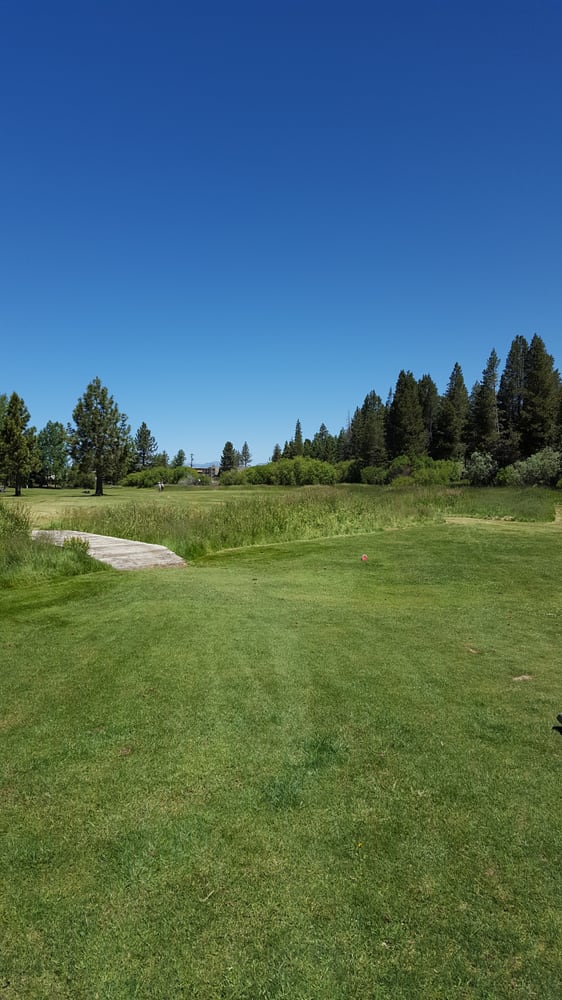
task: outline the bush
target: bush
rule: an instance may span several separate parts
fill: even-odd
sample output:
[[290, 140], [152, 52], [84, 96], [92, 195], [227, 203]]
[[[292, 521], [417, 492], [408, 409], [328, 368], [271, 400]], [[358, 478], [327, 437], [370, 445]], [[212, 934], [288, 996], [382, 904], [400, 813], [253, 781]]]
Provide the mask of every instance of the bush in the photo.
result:
[[468, 481], [470, 485], [477, 486], [483, 486], [492, 483], [495, 477], [497, 469], [497, 464], [489, 453], [474, 451], [465, 464], [464, 476]]
[[76, 468], [70, 469], [67, 477], [66, 484], [69, 488], [79, 488], [92, 490], [95, 489], [95, 476], [93, 472], [83, 472]]
[[245, 470], [233, 469], [231, 470], [225, 471], [220, 474], [220, 484], [224, 486], [235, 486], [244, 485], [245, 481]]
[[155, 487], [160, 482], [167, 484], [176, 484], [189, 473], [196, 475], [192, 470], [180, 467], [153, 466], [133, 473], [129, 473], [122, 482], [122, 485], [144, 488], [148, 488]]
[[522, 483], [526, 485], [542, 485], [549, 486], [555, 484], [561, 472], [561, 453], [549, 447], [536, 453], [523, 462], [517, 463]]
[[382, 466], [366, 466], [361, 471], [361, 482], [370, 485], [382, 485], [387, 482], [388, 474], [388, 469]]
[[395, 477], [408, 476], [412, 473], [412, 460], [406, 455], [401, 455], [393, 459], [389, 466], [387, 480], [390, 483]]
[[434, 460], [429, 457], [420, 461], [416, 460], [412, 477], [415, 483], [419, 485], [453, 485], [459, 482], [462, 476], [463, 468], [463, 463], [455, 460]]
[[[263, 465], [254, 466], [244, 470], [237, 470], [235, 474], [228, 473], [221, 476], [221, 483], [228, 485], [275, 485], [294, 486], [317, 485], [333, 485], [342, 480], [343, 471], [330, 463], [307, 457], [298, 456], [292, 459], [283, 459]], [[225, 478], [226, 474], [229, 478], [226, 482]]]
[[562, 469], [562, 454], [550, 448], [545, 448], [531, 456], [527, 460], [517, 462], [499, 471], [496, 480], [497, 484], [503, 486], [535, 486], [539, 485], [550, 486], [555, 484]]
[[503, 487], [509, 487], [514, 488], [522, 485], [521, 475], [515, 464], [511, 465], [499, 470], [496, 476], [496, 485]]
[[363, 463], [357, 459], [356, 459], [339, 462], [336, 467], [339, 482], [354, 483], [359, 483], [362, 481], [361, 476], [363, 467]]

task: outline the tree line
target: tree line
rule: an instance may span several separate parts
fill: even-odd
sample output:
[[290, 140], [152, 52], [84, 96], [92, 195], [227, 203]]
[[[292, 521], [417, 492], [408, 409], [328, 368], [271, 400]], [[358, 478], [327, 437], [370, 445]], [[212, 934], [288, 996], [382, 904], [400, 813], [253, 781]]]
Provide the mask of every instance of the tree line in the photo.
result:
[[562, 385], [559, 373], [540, 336], [535, 334], [529, 343], [521, 334], [514, 338], [500, 376], [500, 360], [495, 350], [491, 351], [480, 380], [468, 391], [460, 364], [454, 364], [445, 392], [441, 395], [429, 373], [416, 380], [411, 371], [400, 370], [395, 387], [385, 402], [372, 390], [355, 410], [347, 425], [334, 436], [323, 422], [313, 438], [303, 438], [300, 420], [296, 422], [294, 434], [284, 445], [274, 444], [271, 462], [301, 457], [332, 463], [355, 462], [355, 473], [362, 468], [383, 469], [401, 456], [413, 461], [425, 457], [437, 460], [465, 461], [473, 455], [487, 456], [492, 467], [497, 470], [525, 460], [543, 449], [562, 447]]
[[0, 394], [0, 476], [3, 483], [14, 487], [16, 496], [20, 496], [22, 487], [31, 483], [44, 486], [93, 486], [97, 495], [103, 495], [103, 483], [119, 481], [128, 473], [150, 469], [169, 470], [173, 478], [173, 470], [185, 470], [186, 454], [181, 448], [171, 460], [166, 452], [159, 452], [157, 442], [144, 421], [133, 436], [125, 414], [121, 412], [107, 389], [96, 376], [78, 401], [72, 415], [74, 421], [66, 426], [57, 421], [49, 421], [39, 433], [29, 424], [30, 415], [23, 399], [15, 392], [9, 397]]
[[[299, 468], [286, 473], [289, 481], [302, 482], [311, 474], [319, 481], [331, 481], [332, 474], [315, 466], [306, 472], [302, 459], [341, 468], [337, 478], [351, 481], [384, 482], [389, 469], [425, 461], [465, 463], [481, 481], [491, 481], [499, 471], [513, 469], [547, 449], [562, 449], [562, 381], [541, 337], [535, 334], [529, 342], [520, 334], [513, 339], [501, 375], [499, 358], [492, 349], [479, 381], [468, 391], [460, 364], [455, 362], [445, 392], [441, 395], [429, 373], [416, 380], [411, 371], [402, 370], [386, 401], [371, 390], [338, 434], [331, 434], [323, 422], [313, 437], [305, 439], [298, 419], [292, 438], [273, 448], [270, 465], [299, 458]], [[0, 482], [14, 487], [17, 496], [25, 484], [91, 486], [101, 496], [104, 483], [121, 481], [129, 472], [131, 484], [145, 485], [153, 483], [146, 471], [167, 470], [168, 481], [176, 481], [187, 466], [186, 454], [181, 448], [171, 460], [165, 451], [159, 452], [156, 440], [144, 420], [133, 436], [127, 419], [97, 376], [78, 400], [70, 424], [50, 421], [37, 434], [23, 399], [15, 392], [9, 397], [0, 394]], [[251, 454], [246, 440], [239, 452], [229, 440], [222, 451], [220, 469], [222, 481], [270, 481], [265, 473], [249, 469]]]

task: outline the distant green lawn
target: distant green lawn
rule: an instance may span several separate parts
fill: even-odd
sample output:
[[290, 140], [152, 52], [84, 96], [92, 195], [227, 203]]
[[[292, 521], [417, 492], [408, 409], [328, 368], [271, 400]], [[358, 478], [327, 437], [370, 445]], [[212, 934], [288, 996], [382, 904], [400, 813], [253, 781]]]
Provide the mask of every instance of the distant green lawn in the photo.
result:
[[111, 571], [0, 592], [2, 672], [0, 717], [2, 830], [0, 854], [0, 995], [3, 1000], [133, 1000], [278, 1000], [445, 1000], [556, 998], [562, 981], [559, 812], [562, 739], [550, 729], [562, 707], [560, 667], [561, 541], [559, 525], [486, 524], [422, 526], [349, 538], [289, 543], [218, 555], [182, 570], [119, 573]]
[[[172, 502], [203, 507], [235, 500], [241, 496], [267, 493], [284, 492], [280, 489], [268, 487], [258, 488], [239, 488], [199, 487], [185, 488], [174, 486], [166, 487], [161, 494], [156, 488], [141, 489], [132, 487], [105, 486], [103, 498], [96, 497], [93, 491], [74, 489], [23, 489], [21, 501], [31, 508], [34, 525], [42, 527], [71, 510], [97, 510], [101, 506], [118, 506], [133, 502], [138, 503], [152, 503], [156, 501], [162, 505]], [[0, 500], [16, 501], [9, 490]]]

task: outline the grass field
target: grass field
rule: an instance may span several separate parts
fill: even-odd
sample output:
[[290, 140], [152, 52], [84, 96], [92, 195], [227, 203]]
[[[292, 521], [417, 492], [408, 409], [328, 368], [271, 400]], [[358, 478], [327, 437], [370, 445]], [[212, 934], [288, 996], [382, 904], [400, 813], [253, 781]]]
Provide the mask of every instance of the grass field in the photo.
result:
[[[560, 669], [561, 526], [545, 518], [543, 523], [507, 520], [448, 525], [434, 520], [344, 537], [311, 538], [208, 554], [185, 569], [123, 573], [107, 570], [13, 586], [0, 592], [2, 669], [1, 702], [0, 994], [3, 1000], [62, 998], [66, 1000], [260, 1000], [441, 1000], [558, 997], [562, 981], [559, 810], [562, 739], [550, 729], [562, 704]], [[497, 498], [473, 494], [452, 512], [493, 513]], [[516, 501], [527, 518], [538, 494]], [[515, 516], [504, 493], [499, 517]], [[553, 511], [553, 495], [544, 496], [545, 510]]]

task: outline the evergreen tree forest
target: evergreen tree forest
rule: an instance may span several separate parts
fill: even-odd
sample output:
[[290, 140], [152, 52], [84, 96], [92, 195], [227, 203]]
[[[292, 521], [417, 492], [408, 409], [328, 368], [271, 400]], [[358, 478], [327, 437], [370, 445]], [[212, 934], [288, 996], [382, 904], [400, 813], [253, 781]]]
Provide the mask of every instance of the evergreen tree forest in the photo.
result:
[[468, 390], [459, 362], [454, 364], [445, 392], [441, 396], [429, 373], [416, 380], [411, 371], [400, 371], [394, 389], [385, 402], [372, 390], [355, 410], [347, 425], [336, 434], [330, 434], [323, 422], [313, 438], [302, 438], [301, 423], [297, 422], [294, 436], [281, 447], [277, 442], [272, 450], [272, 463], [301, 456], [334, 464], [349, 463], [344, 479], [383, 482], [388, 471], [407, 473], [412, 466], [420, 467], [428, 461], [457, 462], [465, 468], [487, 467], [486, 481], [492, 481], [502, 469], [523, 463], [546, 449], [562, 450], [562, 384], [559, 372], [541, 337], [535, 334], [529, 343], [524, 336], [514, 337], [501, 375], [499, 355], [492, 350], [478, 382]]
[[[307, 483], [359, 482], [381, 484], [412, 476], [416, 482], [433, 481], [507, 485], [562, 484], [562, 381], [554, 359], [537, 333], [529, 341], [520, 334], [513, 339], [503, 366], [495, 350], [491, 351], [479, 379], [469, 390], [460, 364], [456, 361], [442, 395], [428, 372], [417, 379], [410, 370], [402, 370], [385, 402], [373, 389], [355, 409], [345, 425], [334, 435], [323, 421], [312, 438], [305, 436], [298, 418], [291, 437], [274, 445], [269, 465], [251, 466], [251, 452], [245, 440], [240, 451], [227, 440], [219, 463], [222, 484], [253, 483], [300, 485]], [[103, 482], [150, 486], [159, 481], [188, 483], [209, 481], [186, 466], [186, 452], [181, 448], [171, 461], [165, 451], [157, 452], [158, 444], [144, 420], [134, 435], [107, 389], [95, 378], [78, 401], [71, 425], [50, 421], [39, 433], [29, 425], [30, 415], [23, 399], [17, 393], [0, 395], [0, 483], [21, 494], [22, 486], [81, 486], [103, 491]]]

